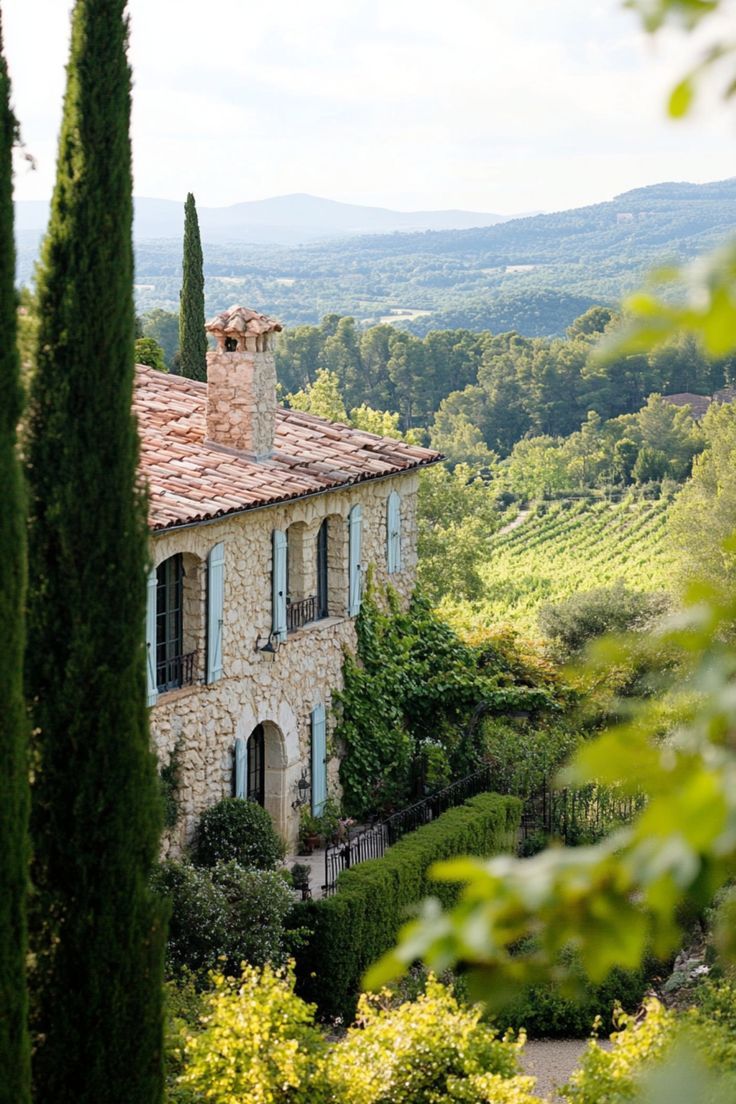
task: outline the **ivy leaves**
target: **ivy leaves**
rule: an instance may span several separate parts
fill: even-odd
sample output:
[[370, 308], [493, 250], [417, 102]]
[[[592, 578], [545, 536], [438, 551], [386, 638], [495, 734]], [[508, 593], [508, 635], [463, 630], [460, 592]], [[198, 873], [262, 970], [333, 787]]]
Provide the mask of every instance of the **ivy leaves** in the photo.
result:
[[503, 651], [486, 642], [476, 646], [465, 643], [434, 612], [423, 597], [417, 593], [406, 611], [391, 590], [378, 594], [370, 583], [358, 619], [358, 657], [346, 656], [343, 669], [345, 689], [336, 695], [342, 710], [336, 733], [347, 749], [339, 771], [347, 810], [358, 817], [411, 800], [413, 779], [421, 775], [424, 757], [436, 758], [439, 744], [449, 773], [456, 778], [476, 768], [480, 759], [479, 734], [471, 719], [481, 704], [484, 713], [498, 715], [521, 710], [534, 713], [556, 708], [553, 692], [539, 682], [538, 672], [529, 671], [508, 644]]

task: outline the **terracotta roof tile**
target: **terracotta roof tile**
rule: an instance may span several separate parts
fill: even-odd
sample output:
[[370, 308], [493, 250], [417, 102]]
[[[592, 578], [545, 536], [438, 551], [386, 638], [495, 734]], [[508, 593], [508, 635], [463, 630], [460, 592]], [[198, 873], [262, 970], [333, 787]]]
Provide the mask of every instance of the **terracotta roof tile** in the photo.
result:
[[277, 410], [274, 455], [261, 463], [205, 443], [206, 384], [137, 366], [134, 405], [141, 441], [140, 469], [150, 488], [149, 524], [153, 531], [184, 525], [342, 487], [435, 463], [442, 457], [434, 451], [371, 434], [294, 410]]

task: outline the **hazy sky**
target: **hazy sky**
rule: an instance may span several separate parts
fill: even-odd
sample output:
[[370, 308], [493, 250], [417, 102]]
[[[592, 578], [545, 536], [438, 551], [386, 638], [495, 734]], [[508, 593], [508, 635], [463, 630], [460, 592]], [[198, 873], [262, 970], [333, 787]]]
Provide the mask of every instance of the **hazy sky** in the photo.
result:
[[[690, 55], [679, 38], [650, 42], [618, 0], [268, 0], [257, 5], [243, 0], [131, 0], [136, 194], [181, 200], [191, 189], [201, 205], [218, 205], [300, 191], [348, 201], [409, 209], [455, 207], [506, 213], [569, 207], [604, 199], [628, 188], [664, 180], [710, 180], [736, 175], [736, 138], [732, 116], [711, 112], [708, 120], [675, 125], [664, 118], [663, 95]], [[20, 166], [16, 182], [18, 198], [44, 198], [50, 193], [66, 61], [70, 0], [2, 0], [7, 52], [24, 139], [39, 164], [34, 174]]]

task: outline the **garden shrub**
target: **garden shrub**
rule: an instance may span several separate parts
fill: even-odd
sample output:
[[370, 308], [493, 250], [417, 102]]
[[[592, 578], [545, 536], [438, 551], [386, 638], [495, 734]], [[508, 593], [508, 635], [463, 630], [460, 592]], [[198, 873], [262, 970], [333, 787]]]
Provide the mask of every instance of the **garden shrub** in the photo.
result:
[[323, 1017], [352, 1019], [363, 973], [367, 967], [392, 946], [410, 908], [431, 892], [446, 905], [454, 901], [456, 886], [431, 881], [429, 869], [437, 861], [464, 854], [487, 856], [514, 846], [520, 821], [521, 803], [517, 798], [485, 793], [449, 810], [430, 823], [404, 837], [386, 852], [385, 857], [361, 863], [339, 875], [338, 892], [332, 897], [298, 905], [295, 911], [299, 923], [312, 932], [298, 956], [297, 971], [299, 993], [316, 1003]]
[[240, 1101], [250, 1104], [320, 1104], [327, 1101], [323, 1062], [326, 1043], [321, 1031], [314, 1026], [314, 1008], [294, 994], [294, 979], [290, 969], [275, 970], [267, 965], [262, 971], [246, 966], [238, 979], [227, 979], [219, 974], [213, 978], [214, 990], [205, 997], [206, 1015], [204, 1030], [188, 1036], [185, 1047], [185, 1067], [180, 1079], [182, 1086], [199, 1094], [195, 1099], [207, 1100], [209, 1104], [233, 1104]]
[[571, 949], [564, 957], [566, 966], [571, 966], [576, 990], [573, 995], [564, 995], [552, 982], [532, 987], [523, 995], [504, 1007], [498, 1018], [503, 1027], [526, 1031], [531, 1038], [559, 1038], [584, 1037], [588, 1035], [598, 1018], [604, 1032], [610, 1032], [613, 1028], [615, 1010], [618, 1005], [624, 1012], [636, 1012], [650, 986], [653, 977], [662, 967], [651, 957], [642, 969], [630, 971], [618, 968], [613, 970], [604, 982], [594, 985], [586, 976], [575, 953]]
[[488, 718], [482, 724], [482, 745], [484, 758], [493, 764], [494, 785], [501, 792], [514, 794], [524, 799], [535, 793], [547, 782], [553, 779], [560, 767], [569, 759], [582, 738], [577, 731], [559, 724], [542, 727], [527, 723], [519, 724], [500, 718]]
[[216, 1104], [404, 1104], [542, 1104], [532, 1093], [534, 1079], [519, 1075], [518, 1056], [524, 1040], [499, 1039], [494, 1029], [481, 1021], [481, 1007], [462, 1006], [449, 989], [430, 976], [425, 991], [414, 1001], [397, 1004], [389, 993], [360, 998], [358, 1023], [332, 1045], [314, 1023], [315, 1008], [294, 994], [294, 978], [290, 968], [257, 970], [246, 966], [240, 979], [213, 978], [214, 991], [205, 996], [202, 1029], [185, 1035], [183, 1065], [173, 1099], [182, 1104], [204, 1100]]
[[558, 603], [542, 605], [538, 615], [539, 628], [553, 643], [558, 656], [562, 659], [576, 655], [593, 639], [610, 633], [641, 632], [649, 630], [654, 622], [666, 612], [670, 603], [666, 595], [642, 593], [629, 588], [620, 580], [612, 585], [574, 594]]
[[671, 1059], [667, 1084], [671, 1095], [673, 1074], [677, 1077], [677, 1069], [671, 1065], [683, 1051], [690, 1051], [695, 1061], [690, 1070], [700, 1067], [701, 1082], [698, 1086], [698, 1101], [724, 1101], [736, 1099], [736, 1038], [733, 1033], [733, 1016], [736, 998], [734, 991], [727, 992], [714, 988], [712, 1012], [725, 1007], [726, 1017], [706, 1018], [705, 1010], [692, 1009], [680, 1015], [666, 1009], [655, 999], [648, 999], [644, 1004], [645, 1015], [636, 1017], [621, 1014], [619, 1018], [620, 1031], [613, 1035], [613, 1048], [607, 1052], [594, 1044], [588, 1046], [579, 1067], [560, 1091], [569, 1104], [624, 1104], [637, 1097], [637, 1090], [646, 1079], [651, 1087], [658, 1068], [667, 1059]]
[[479, 1102], [492, 1101], [496, 1104], [532, 1104], [534, 1078], [519, 1076], [518, 1055], [524, 1041], [501, 1040], [494, 1029], [481, 1021], [481, 1007], [461, 1006], [450, 990], [430, 976], [424, 993], [415, 1000], [395, 1007], [387, 993], [361, 996], [355, 1025], [331, 1049], [326, 1060], [326, 1074], [334, 1099], [343, 1104], [447, 1104], [457, 1101]]
[[275, 871], [246, 870], [234, 862], [218, 864], [210, 869], [198, 868], [187, 862], [167, 861], [160, 866], [155, 883], [160, 892], [171, 899], [171, 908], [167, 954], [170, 967], [177, 971], [184, 968], [203, 974], [208, 970], [218, 968], [238, 974], [242, 961], [261, 966], [267, 962], [282, 963], [287, 953], [288, 934], [285, 930], [285, 920], [293, 906], [293, 896], [283, 877]]
[[619, 1019], [620, 1030], [613, 1037], [613, 1049], [605, 1051], [592, 1041], [585, 1052], [578, 1068], [572, 1073], [569, 1082], [559, 1090], [564, 1099], [572, 1104], [623, 1104], [635, 1098], [638, 1086], [646, 1069], [663, 1058], [673, 1037], [676, 1020], [675, 1014], [667, 1011], [657, 1000], [646, 1001], [646, 1016], [638, 1024], [633, 1017], [622, 1015]]
[[235, 861], [244, 867], [266, 870], [273, 869], [284, 859], [285, 845], [276, 832], [269, 813], [258, 803], [240, 798], [225, 798], [204, 811], [199, 821], [192, 847], [192, 859], [197, 866], [211, 867], [220, 862]]
[[175, 979], [169, 979], [164, 986], [165, 1004], [164, 1066], [166, 1089], [166, 1104], [199, 1104], [201, 1097], [192, 1090], [181, 1084], [179, 1079], [184, 1067], [184, 1050], [187, 1038], [191, 1032], [199, 1029], [201, 1018], [204, 1013], [204, 997], [200, 989], [200, 978], [183, 968]]

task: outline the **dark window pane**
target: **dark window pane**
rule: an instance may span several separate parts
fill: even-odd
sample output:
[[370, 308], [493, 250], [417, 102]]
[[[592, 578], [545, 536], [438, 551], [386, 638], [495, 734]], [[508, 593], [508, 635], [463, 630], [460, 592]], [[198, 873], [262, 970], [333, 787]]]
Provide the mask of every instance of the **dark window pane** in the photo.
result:
[[159, 690], [167, 690], [182, 686], [183, 618], [183, 560], [181, 554], [177, 554], [164, 561], [157, 569], [157, 638], [156, 642], [157, 684]]
[[329, 537], [328, 520], [324, 519], [319, 529], [317, 543], [317, 618], [323, 618], [328, 616], [329, 597], [328, 592], [328, 541]]
[[247, 798], [264, 806], [265, 800], [265, 767], [264, 744], [264, 727], [260, 725], [255, 728], [248, 741], [247, 748], [247, 767], [248, 771], [247, 788]]

